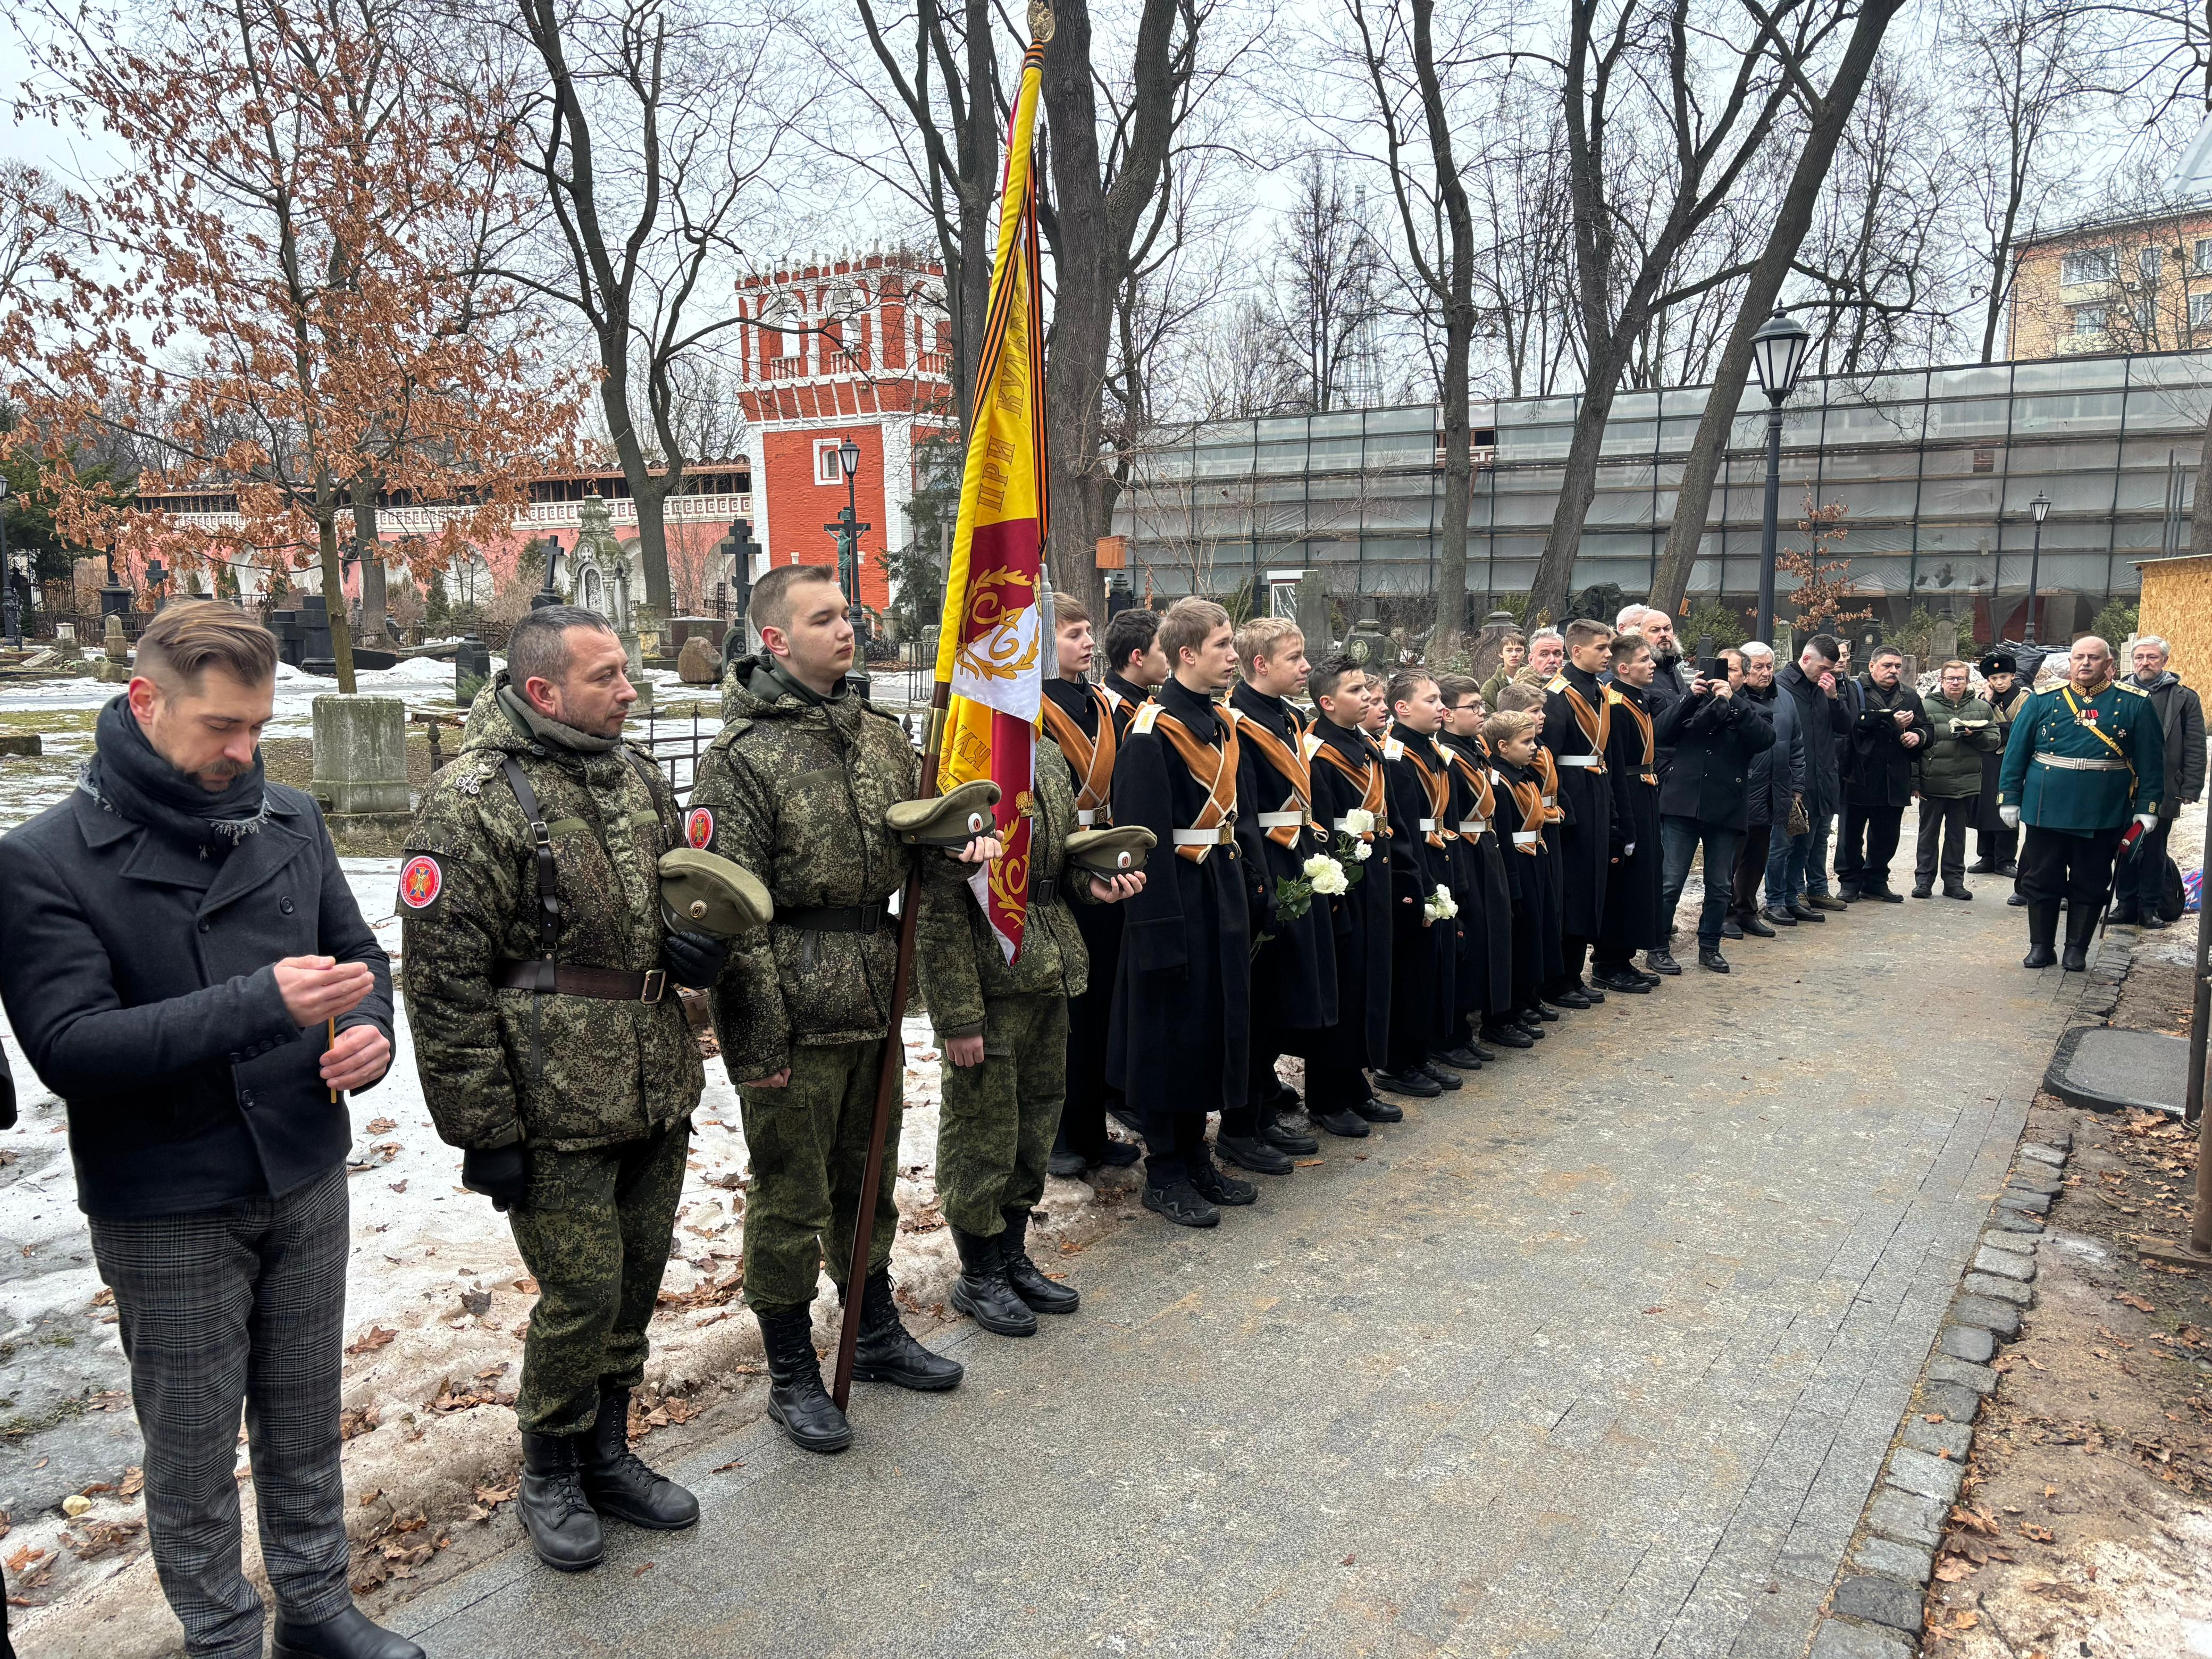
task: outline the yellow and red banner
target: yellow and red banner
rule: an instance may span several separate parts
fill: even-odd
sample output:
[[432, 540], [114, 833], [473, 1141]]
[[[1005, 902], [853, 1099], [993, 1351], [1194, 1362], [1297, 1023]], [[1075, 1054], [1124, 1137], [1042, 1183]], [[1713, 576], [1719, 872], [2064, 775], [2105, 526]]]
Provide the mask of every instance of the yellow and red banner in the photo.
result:
[[1043, 550], [1048, 517], [1039, 270], [1033, 139], [1043, 44], [1039, 38], [1025, 53], [1009, 131], [988, 317], [980, 355], [935, 678], [951, 688], [937, 780], [940, 791], [988, 776], [1001, 788], [996, 817], [1006, 854], [971, 879], [1007, 960], [1018, 957], [1025, 929], [1030, 858], [1034, 741], [1046, 674], [1055, 666], [1043, 617]]

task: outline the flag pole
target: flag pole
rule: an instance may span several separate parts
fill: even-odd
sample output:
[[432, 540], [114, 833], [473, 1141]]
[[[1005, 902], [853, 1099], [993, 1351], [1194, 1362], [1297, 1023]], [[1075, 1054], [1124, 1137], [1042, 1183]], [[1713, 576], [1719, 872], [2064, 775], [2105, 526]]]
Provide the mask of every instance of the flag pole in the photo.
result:
[[[921, 773], [921, 799], [939, 795], [943, 750], [951, 702], [952, 666], [966, 611], [965, 580], [984, 448], [973, 441], [988, 381], [995, 383], [998, 350], [1008, 319], [1000, 285], [1022, 279], [1009, 262], [1026, 257], [1029, 265], [1024, 325], [1034, 340], [1038, 295], [1034, 285], [1034, 174], [1028, 173], [1019, 223], [1012, 221], [1016, 139], [1019, 137], [1025, 172], [1031, 165], [1036, 87], [1026, 84], [1018, 94], [1010, 124], [1007, 162], [993, 277], [992, 329], [977, 359], [969, 454], [964, 458], [961, 520], [947, 591]], [[845, 1282], [842, 1311], [831, 1395], [841, 1412], [848, 1403], [892, 1102], [903, 1077], [902, 1024], [911, 984], [921, 890], [921, 859], [911, 859], [902, 890], [897, 951], [869, 1139]], [[1022, 64], [1024, 83], [1035, 75], [1056, 22], [1046, 0], [1030, 0], [1029, 16], [1031, 40]], [[1042, 442], [1042, 397], [1030, 398], [1032, 429]], [[1042, 365], [1032, 347], [1026, 349], [1041, 392]], [[1040, 534], [1043, 521], [1042, 465], [1036, 468]], [[1018, 133], [1012, 128], [1025, 113], [1032, 131]]]

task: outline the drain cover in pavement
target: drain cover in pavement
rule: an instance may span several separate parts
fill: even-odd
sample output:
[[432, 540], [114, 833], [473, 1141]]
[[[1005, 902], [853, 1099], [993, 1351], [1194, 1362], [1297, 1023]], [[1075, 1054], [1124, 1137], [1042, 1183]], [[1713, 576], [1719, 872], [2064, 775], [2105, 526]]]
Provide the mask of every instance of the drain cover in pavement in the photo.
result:
[[2189, 1042], [2186, 1037], [2113, 1027], [2082, 1026], [2068, 1031], [2059, 1043], [2045, 1077], [2045, 1087], [2074, 1108], [2102, 1110], [2132, 1109], [2182, 1116], [2187, 1091]]

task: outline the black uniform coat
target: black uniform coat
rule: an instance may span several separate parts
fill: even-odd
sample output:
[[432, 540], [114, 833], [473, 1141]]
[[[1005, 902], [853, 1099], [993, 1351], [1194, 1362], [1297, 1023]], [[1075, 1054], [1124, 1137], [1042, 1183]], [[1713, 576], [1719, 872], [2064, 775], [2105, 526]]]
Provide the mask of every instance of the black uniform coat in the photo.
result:
[[1391, 823], [1391, 876], [1394, 952], [1391, 1024], [1392, 1052], [1401, 1062], [1423, 1057], [1428, 1046], [1443, 1037], [1452, 1022], [1455, 998], [1452, 971], [1457, 934], [1451, 921], [1426, 921], [1426, 903], [1439, 887], [1449, 890], [1452, 872], [1448, 844], [1431, 845], [1423, 821], [1437, 822], [1440, 836], [1444, 827], [1423, 781], [1423, 762], [1431, 772], [1443, 776], [1447, 764], [1431, 738], [1394, 721], [1383, 746], [1387, 795]]
[[80, 1207], [94, 1217], [147, 1217], [204, 1211], [245, 1197], [282, 1194], [341, 1165], [353, 1135], [346, 1105], [331, 1100], [319, 1070], [329, 1038], [322, 1024], [302, 1030], [287, 1012], [272, 967], [282, 957], [321, 954], [371, 968], [370, 994], [337, 1024], [392, 1031], [389, 961], [361, 915], [314, 801], [302, 792], [269, 783], [267, 821], [218, 862], [103, 806], [82, 788], [0, 840], [0, 983], [11, 1023], [33, 1071], [66, 1103]]
[[[1323, 851], [1326, 842], [1310, 828], [1302, 830], [1289, 848], [1279, 845], [1258, 823], [1260, 815], [1297, 809], [1291, 783], [1261, 752], [1260, 742], [1246, 738], [1240, 742], [1237, 835], [1245, 883], [1254, 896], [1258, 930], [1271, 935], [1252, 963], [1252, 1006], [1261, 1026], [1271, 1030], [1313, 1030], [1334, 1024], [1338, 1015], [1335, 963], [1327, 907], [1317, 901], [1295, 920], [1275, 915], [1275, 892], [1279, 882], [1302, 878], [1305, 860]], [[1241, 725], [1259, 726], [1300, 760], [1305, 723], [1286, 702], [1239, 683], [1228, 700]]]
[[[1391, 997], [1393, 885], [1387, 830], [1379, 824], [1368, 843], [1371, 856], [1359, 866], [1364, 874], [1344, 895], [1315, 902], [1328, 907], [1339, 1006], [1337, 1023], [1326, 1033], [1328, 1053], [1316, 1056], [1348, 1067], [1381, 1066], [1384, 1062]], [[1363, 793], [1334, 765], [1316, 754], [1312, 762], [1313, 811], [1317, 823], [1332, 827], [1363, 808]], [[1313, 741], [1346, 757], [1356, 769], [1382, 765], [1380, 749], [1365, 733], [1318, 717], [1311, 728]]]
[[[1557, 861], [1542, 833], [1540, 798], [1537, 801], [1537, 822], [1526, 819], [1513, 791], [1518, 786], [1525, 797], [1532, 787], [1540, 787], [1537, 773], [1494, 759], [1491, 769], [1496, 805], [1493, 838], [1501, 848], [1510, 900], [1510, 972], [1513, 1007], [1531, 1006], [1559, 968], [1546, 951], [1545, 934], [1557, 939], [1557, 893], [1553, 872]], [[1537, 836], [1534, 842], [1516, 842], [1522, 833]]]
[[[1208, 793], [1164, 737], [1133, 723], [1119, 751], [1112, 794], [1117, 823], [1149, 828], [1158, 840], [1143, 890], [1121, 905], [1127, 913], [1119, 982], [1109, 1034], [1109, 1079], [1139, 1109], [1199, 1112], [1240, 1108], [1245, 1104], [1249, 1017], [1249, 939], [1247, 903], [1234, 843], [1217, 847], [1200, 862], [1175, 853], [1172, 832], [1194, 825]], [[1211, 700], [1170, 679], [1153, 699], [1201, 742], [1219, 749], [1228, 733]]]
[[[1924, 754], [1933, 732], [1917, 692], [1901, 680], [1894, 691], [1884, 691], [1868, 677], [1858, 681], [1863, 705], [1854, 721], [1850, 740], [1852, 759], [1845, 786], [1845, 799], [1854, 806], [1903, 808], [1913, 799], [1913, 763]], [[1893, 715], [1901, 708], [1915, 717], [1908, 726], [1899, 728]], [[1920, 740], [1917, 747], [1907, 747], [1901, 739], [1905, 731], [1917, 731]]]
[[[1741, 689], [1726, 699], [1712, 694], [1680, 702], [1674, 713], [1676, 722], [1674, 765], [1662, 775], [1658, 809], [1662, 816], [1691, 818], [1702, 825], [1743, 831], [1750, 821], [1752, 781], [1776, 739], [1768, 710], [1745, 702], [1747, 692]], [[1758, 787], [1763, 797], [1770, 789], [1763, 776]]]
[[1484, 817], [1494, 820], [1496, 788], [1488, 780], [1489, 758], [1480, 738], [1442, 733], [1438, 739], [1452, 759], [1452, 814], [1458, 837], [1452, 845], [1455, 873], [1454, 890], [1461, 907], [1458, 949], [1455, 963], [1455, 998], [1457, 1012], [1487, 1015], [1504, 1012], [1512, 1006], [1512, 901], [1496, 823], [1488, 822], [1479, 834], [1468, 831], [1487, 795], [1492, 809]]
[[[1079, 1133], [1094, 1137], [1106, 1103], [1107, 1040], [1118, 975], [1124, 921], [1121, 904], [1077, 903], [1069, 907], [1090, 961], [1087, 989], [1070, 1001], [1070, 1032], [1067, 1053], [1066, 1103], [1085, 1127]], [[1054, 678], [1046, 682], [1045, 695], [1095, 743], [1101, 719], [1098, 702], [1088, 686]], [[1135, 713], [1133, 707], [1112, 709], [1116, 738]], [[1086, 1153], [1102, 1150], [1092, 1145], [1075, 1148]]]
[[1548, 684], [1540, 739], [1559, 763], [1559, 794], [1567, 814], [1559, 836], [1559, 875], [1565, 934], [1581, 939], [1595, 939], [1604, 913], [1606, 887], [1613, 847], [1613, 806], [1610, 781], [1598, 769], [1567, 763], [1575, 758], [1595, 752], [1565, 693], [1571, 686], [1591, 710], [1602, 711], [1605, 690], [1595, 676], [1569, 665]]
[[[1632, 952], [1664, 944], [1665, 923], [1662, 915], [1663, 859], [1660, 841], [1660, 790], [1656, 780], [1656, 744], [1674, 738], [1692, 703], [1680, 697], [1657, 712], [1650, 710], [1641, 689], [1618, 683], [1609, 690], [1626, 706], [1613, 708], [1608, 744], [1607, 779], [1613, 791], [1616, 861], [1609, 874], [1600, 938], [1611, 953]], [[1652, 715], [1654, 752], [1647, 758], [1644, 731], [1629, 709]]]

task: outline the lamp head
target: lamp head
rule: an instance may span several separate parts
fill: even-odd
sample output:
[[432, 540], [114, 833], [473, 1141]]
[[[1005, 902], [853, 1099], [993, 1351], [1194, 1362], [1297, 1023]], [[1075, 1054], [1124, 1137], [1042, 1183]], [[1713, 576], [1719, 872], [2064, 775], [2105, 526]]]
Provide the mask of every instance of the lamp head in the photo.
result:
[[842, 469], [846, 478], [849, 481], [855, 477], [860, 459], [860, 450], [856, 441], [848, 435], [843, 440], [837, 452]]
[[2045, 520], [2053, 503], [2039, 490], [2038, 495], [2030, 503], [2032, 515], [2034, 522], [2040, 526]]
[[1753, 342], [1753, 365], [1762, 388], [1771, 403], [1778, 405], [1791, 394], [1809, 350], [1810, 334], [1784, 309], [1778, 307], [1755, 334]]

